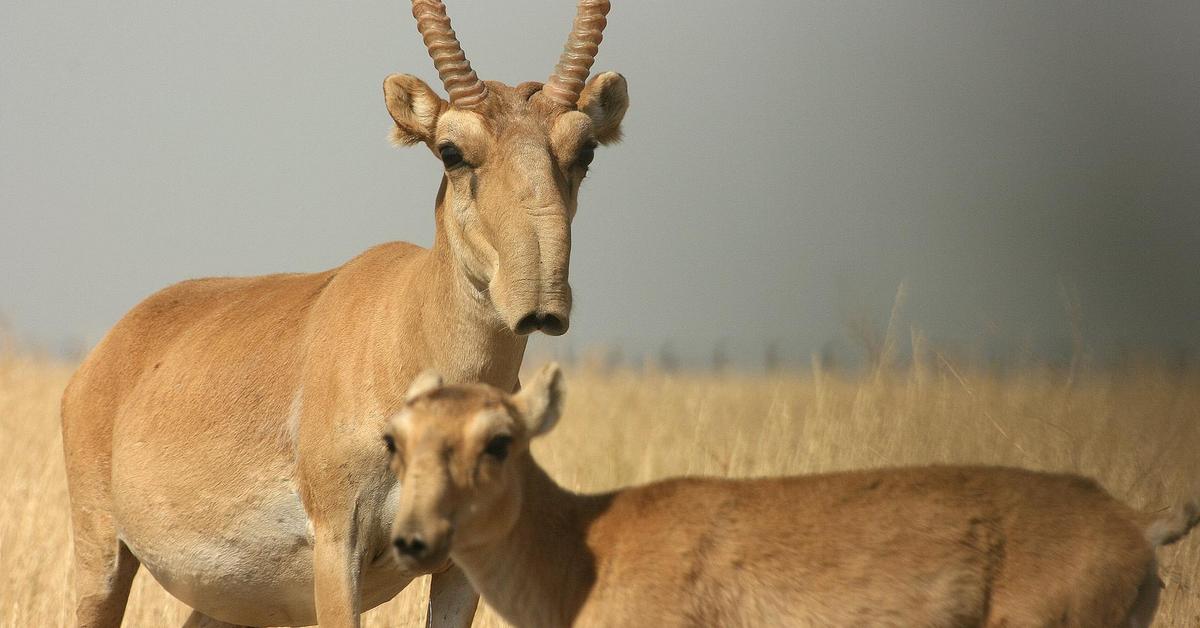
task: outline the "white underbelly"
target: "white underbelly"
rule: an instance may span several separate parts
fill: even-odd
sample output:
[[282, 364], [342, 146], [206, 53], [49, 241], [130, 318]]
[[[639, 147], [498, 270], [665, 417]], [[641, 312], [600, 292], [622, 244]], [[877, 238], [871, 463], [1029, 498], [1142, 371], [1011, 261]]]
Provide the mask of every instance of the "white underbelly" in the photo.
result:
[[205, 503], [202, 495], [192, 504], [159, 504], [157, 509], [118, 507], [118, 521], [121, 538], [148, 571], [171, 594], [192, 607], [215, 618], [233, 623], [256, 625], [304, 625], [316, 622], [312, 596], [312, 529], [292, 482], [282, 481], [265, 494], [261, 486], [233, 507], [226, 503]]
[[[212, 503], [202, 510], [181, 513], [178, 509], [149, 510], [118, 508], [121, 538], [143, 565], [168, 592], [191, 607], [211, 617], [234, 624], [269, 626], [300, 626], [316, 624], [313, 581], [313, 529], [296, 491], [290, 482], [281, 482], [278, 489], [264, 495], [256, 489], [257, 498], [235, 510]], [[361, 575], [363, 611], [390, 600], [411, 581], [413, 575], [395, 571], [387, 554], [379, 552], [380, 559], [364, 565]], [[383, 502], [378, 521], [390, 521], [398, 500], [398, 487], [394, 485]]]

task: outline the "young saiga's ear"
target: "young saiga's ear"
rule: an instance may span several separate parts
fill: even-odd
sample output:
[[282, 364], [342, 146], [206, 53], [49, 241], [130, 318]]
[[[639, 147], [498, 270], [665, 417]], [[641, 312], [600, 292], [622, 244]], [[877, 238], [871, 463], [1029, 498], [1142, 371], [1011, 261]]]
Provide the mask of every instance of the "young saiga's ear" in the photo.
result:
[[528, 383], [522, 386], [522, 390], [512, 398], [520, 413], [530, 438], [542, 435], [550, 431], [556, 424], [561, 414], [565, 393], [562, 373], [558, 364], [553, 362], [542, 367]]
[[443, 384], [443, 377], [433, 369], [429, 369], [422, 372], [413, 380], [405, 394], [405, 400], [410, 401], [422, 395], [441, 387]]

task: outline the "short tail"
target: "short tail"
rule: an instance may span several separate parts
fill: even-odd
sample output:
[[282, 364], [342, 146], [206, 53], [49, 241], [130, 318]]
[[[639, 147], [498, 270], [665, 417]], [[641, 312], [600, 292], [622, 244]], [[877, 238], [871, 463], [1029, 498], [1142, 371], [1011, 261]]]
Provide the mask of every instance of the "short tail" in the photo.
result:
[[1173, 509], [1168, 513], [1152, 522], [1146, 529], [1145, 534], [1148, 541], [1155, 547], [1173, 544], [1186, 536], [1191, 529], [1200, 523], [1200, 509], [1195, 501], [1190, 501], [1181, 507]]

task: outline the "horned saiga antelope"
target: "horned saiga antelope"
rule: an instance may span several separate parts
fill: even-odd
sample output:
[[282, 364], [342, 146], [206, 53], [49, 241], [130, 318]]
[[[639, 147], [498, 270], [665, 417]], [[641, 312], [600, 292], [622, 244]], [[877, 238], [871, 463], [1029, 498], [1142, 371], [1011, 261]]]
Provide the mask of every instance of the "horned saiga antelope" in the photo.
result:
[[450, 100], [411, 75], [389, 75], [382, 88], [397, 144], [424, 144], [443, 161], [445, 170], [434, 208], [437, 235], [430, 250], [405, 243], [382, 244], [329, 272], [186, 281], [152, 295], [121, 319], [88, 356], [63, 394], [62, 425], [74, 528], [78, 624], [82, 626], [119, 626], [135, 571], [144, 565], [167, 590], [196, 610], [189, 623], [357, 626], [359, 613], [392, 598], [418, 574], [434, 571], [430, 620], [436, 625], [467, 625], [478, 599], [460, 573], [445, 563], [414, 572], [396, 569], [389, 533], [400, 490], [378, 439], [385, 421], [400, 405], [412, 377], [432, 366], [456, 379], [514, 389], [528, 333], [564, 334], [572, 307], [568, 270], [571, 225], [580, 186], [597, 145], [617, 141], [628, 100], [624, 77], [608, 71], [587, 80], [606, 21], [608, 1], [582, 0], [562, 57], [547, 82], [510, 86], [477, 78], [458, 42], [441, 1], [413, 0], [413, 15]]
[[695, 478], [669, 480], [605, 494], [578, 495], [558, 487], [529, 454], [529, 441], [551, 430], [561, 413], [563, 387], [559, 370], [550, 364], [515, 396], [483, 384], [443, 386], [437, 374], [421, 374], [383, 437], [392, 456], [391, 467], [404, 486], [392, 534], [399, 560], [416, 568], [432, 568], [449, 558], [462, 568], [485, 600], [512, 624], [523, 627], [598, 626], [765, 626], [935, 628], [1060, 626], [1078, 628], [1145, 628], [1152, 620], [1159, 594], [1154, 548], [1177, 540], [1200, 521], [1195, 502], [1166, 515], [1146, 516], [1129, 508], [1083, 477], [992, 467], [920, 467], [754, 480]]

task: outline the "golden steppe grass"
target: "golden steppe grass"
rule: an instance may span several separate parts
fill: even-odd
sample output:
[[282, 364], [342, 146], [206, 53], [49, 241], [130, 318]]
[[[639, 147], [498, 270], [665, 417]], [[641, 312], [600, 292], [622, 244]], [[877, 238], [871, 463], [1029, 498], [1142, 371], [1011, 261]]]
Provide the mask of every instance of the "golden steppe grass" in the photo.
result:
[[[1078, 472], [1099, 478], [1117, 496], [1144, 510], [1160, 510], [1200, 491], [1200, 371], [1180, 372], [1146, 366], [1076, 376], [1035, 367], [1001, 377], [955, 367], [937, 358], [930, 363], [850, 377], [817, 371], [771, 376], [606, 372], [578, 367], [568, 369], [569, 398], [566, 415], [557, 430], [534, 447], [535, 454], [561, 483], [577, 490], [598, 490], [682, 473], [745, 476], [805, 473], [886, 465], [934, 463], [989, 463]], [[56, 626], [72, 624], [72, 576], [68, 510], [61, 458], [57, 403], [72, 366], [31, 358], [0, 355], [0, 588], [0, 626]], [[1200, 627], [1200, 533], [1160, 552], [1165, 587], [1158, 626]], [[125, 626], [179, 626], [187, 612], [143, 571], [137, 579], [128, 610]], [[426, 582], [419, 581], [396, 599], [366, 615], [365, 626], [421, 626]], [[476, 625], [502, 625], [484, 608]]]

